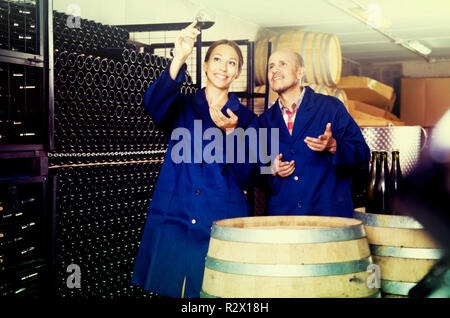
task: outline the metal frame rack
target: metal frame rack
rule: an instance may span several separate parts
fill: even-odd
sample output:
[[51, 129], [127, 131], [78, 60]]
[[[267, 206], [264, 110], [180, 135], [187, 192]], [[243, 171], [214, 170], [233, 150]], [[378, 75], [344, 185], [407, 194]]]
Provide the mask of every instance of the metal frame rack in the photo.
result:
[[1, 20], [8, 22], [2, 26], [0, 53], [0, 127], [0, 247], [0, 297], [29, 298], [44, 298], [49, 296], [48, 281], [52, 266], [51, 233], [52, 216], [48, 206], [48, 151], [52, 150], [53, 142], [51, 133], [53, 122], [53, 73], [52, 22], [52, 0], [40, 1], [2, 1], [0, 8]]

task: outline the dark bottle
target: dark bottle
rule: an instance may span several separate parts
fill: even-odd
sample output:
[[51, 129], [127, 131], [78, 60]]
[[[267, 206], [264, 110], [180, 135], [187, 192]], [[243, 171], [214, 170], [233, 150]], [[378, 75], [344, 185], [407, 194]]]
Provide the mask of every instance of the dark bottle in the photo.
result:
[[129, 79], [128, 77], [124, 77], [122, 81], [122, 87], [124, 91], [128, 91], [130, 83]]
[[86, 57], [85, 60], [84, 66], [85, 70], [89, 71], [92, 70], [93, 65], [93, 61], [94, 59], [92, 55], [90, 55]]
[[103, 73], [104, 73], [108, 72], [109, 62], [107, 58], [103, 58], [101, 61], [101, 65], [100, 68]]
[[135, 75], [138, 79], [142, 78], [143, 74], [143, 70], [141, 65], [137, 65], [136, 68]]
[[143, 88], [143, 84], [141, 80], [139, 79], [138, 78], [135, 82], [135, 89], [137, 92], [141, 92]]
[[84, 83], [86, 86], [90, 86], [93, 85], [93, 76], [91, 72], [87, 72], [86, 74], [85, 72], [84, 79]]
[[81, 86], [82, 85], [84, 85], [84, 81], [85, 81], [84, 77], [84, 73], [81, 69], [80, 71], [78, 71], [76, 75], [77, 79], [77, 84]]
[[77, 98], [80, 102], [84, 100], [85, 96], [85, 90], [83, 86], [79, 86], [77, 89]]
[[58, 73], [57, 76], [57, 82], [63, 84], [67, 82], [68, 76], [67, 70], [65, 68], [61, 68]]
[[398, 192], [402, 185], [403, 180], [403, 176], [401, 171], [399, 155], [399, 150], [393, 150], [392, 153], [391, 170], [390, 174], [391, 174], [392, 185], [393, 187], [394, 193]]
[[118, 61], [118, 62], [115, 63], [115, 74], [119, 76], [121, 76], [123, 71], [123, 67], [122, 63]]
[[64, 52], [60, 52], [58, 60], [59, 60], [59, 65], [62, 67], [66, 67], [68, 62], [68, 52], [66, 51], [62, 51]]
[[[393, 150], [392, 153], [391, 169], [390, 173], [390, 177], [392, 184], [392, 196], [394, 197], [399, 191], [402, 187], [403, 181], [403, 177], [400, 165], [399, 152], [399, 150]], [[391, 202], [390, 206], [391, 208], [392, 214], [396, 214], [392, 202]]]
[[101, 68], [101, 58], [99, 57], [97, 57], [93, 59], [93, 63], [92, 65], [93, 69], [95, 72], [99, 72]]
[[135, 77], [136, 73], [136, 69], [135, 65], [131, 64], [129, 67], [128, 76], [131, 78]]
[[74, 68], [76, 66], [77, 58], [77, 54], [73, 52], [69, 54], [68, 55], [67, 66], [70, 68]]
[[76, 98], [77, 94], [77, 87], [73, 85], [70, 85], [68, 89], [68, 99], [73, 100]]
[[115, 88], [116, 83], [116, 79], [114, 75], [110, 75], [108, 81], [108, 87], [111, 89]]
[[101, 85], [103, 88], [107, 88], [108, 86], [109, 80], [109, 76], [106, 74], [102, 74], [101, 77]]
[[122, 52], [122, 57], [124, 62], [128, 62], [129, 60], [130, 52], [129, 50], [125, 48]]
[[85, 91], [85, 99], [87, 102], [91, 102], [93, 99], [93, 97], [94, 93], [91, 87], [87, 87], [87, 89]]
[[144, 60], [144, 53], [142, 52], [138, 52], [137, 55], [136, 60], [138, 64], [142, 64]]
[[102, 81], [101, 78], [100, 74], [97, 72], [96, 72], [93, 77], [93, 83], [94, 87], [98, 87], [100, 86]]
[[371, 213], [375, 213], [379, 210], [379, 206], [377, 204], [375, 197], [377, 182], [379, 175], [380, 158], [380, 154], [378, 150], [373, 150], [372, 153], [371, 167], [369, 177], [369, 181], [367, 190], [366, 195], [367, 195], [366, 202], [366, 212]]
[[68, 73], [68, 80], [70, 84], [75, 84], [77, 79], [76, 73], [74, 69], [70, 69]]
[[144, 62], [145, 66], [150, 66], [151, 64], [151, 57], [150, 53], [145, 53], [144, 56]]
[[109, 60], [108, 66], [108, 70], [109, 74], [115, 74], [116, 68], [116, 63], [113, 59]]
[[392, 185], [389, 173], [387, 155], [387, 151], [383, 149], [380, 153], [380, 167], [379, 176], [378, 180], [375, 194], [375, 198], [378, 202], [380, 208], [378, 212], [380, 214], [391, 214], [389, 203], [390, 199], [392, 196]]
[[136, 51], [132, 50], [130, 50], [129, 53], [129, 59], [130, 63], [134, 64], [134, 62], [135, 64], [137, 59], [137, 55]]
[[117, 77], [115, 81], [115, 88], [118, 90], [122, 89], [122, 84], [123, 82], [121, 77]]
[[79, 69], [83, 69], [85, 65], [85, 61], [86, 57], [85, 54], [81, 54], [77, 56], [77, 58], [76, 62], [77, 66]]
[[128, 76], [129, 72], [129, 65], [127, 63], [123, 63], [122, 66], [122, 74], [120, 75], [127, 76]]

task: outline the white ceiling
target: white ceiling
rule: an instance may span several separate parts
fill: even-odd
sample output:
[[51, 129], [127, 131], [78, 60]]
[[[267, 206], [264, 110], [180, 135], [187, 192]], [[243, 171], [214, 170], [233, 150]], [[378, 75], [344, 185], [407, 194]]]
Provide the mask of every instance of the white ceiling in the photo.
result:
[[284, 0], [191, 0], [192, 2], [211, 9], [217, 12], [223, 12], [277, 32], [292, 30], [298, 30], [329, 33], [337, 35], [340, 41], [343, 57], [361, 63], [392, 62], [415, 60], [425, 61], [424, 58], [395, 43], [392, 39], [380, 33], [371, 27], [333, 5], [331, 1], [343, 8], [370, 8], [378, 10], [382, 18], [392, 23], [391, 27], [382, 30], [389, 35], [400, 41], [417, 40], [432, 50], [428, 57], [435, 60], [450, 59], [450, 0]]

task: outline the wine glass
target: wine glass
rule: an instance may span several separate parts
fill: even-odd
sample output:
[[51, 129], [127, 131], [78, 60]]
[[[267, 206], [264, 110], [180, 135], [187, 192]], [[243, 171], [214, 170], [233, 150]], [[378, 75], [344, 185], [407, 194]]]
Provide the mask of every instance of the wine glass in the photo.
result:
[[202, 9], [198, 11], [195, 17], [195, 19], [197, 22], [196, 26], [194, 27], [200, 31], [206, 27], [208, 21], [209, 22], [215, 22], [215, 14], [212, 10], [206, 9]]

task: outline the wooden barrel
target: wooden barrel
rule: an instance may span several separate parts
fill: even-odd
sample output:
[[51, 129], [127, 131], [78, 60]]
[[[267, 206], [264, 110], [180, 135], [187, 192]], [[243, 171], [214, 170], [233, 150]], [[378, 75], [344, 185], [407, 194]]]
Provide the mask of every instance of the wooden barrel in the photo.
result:
[[379, 297], [379, 289], [369, 288], [367, 283], [370, 273], [366, 271], [372, 261], [362, 222], [358, 220], [348, 218], [313, 216], [266, 216], [229, 219], [214, 222], [211, 232], [209, 248], [206, 259], [201, 297], [250, 298], [286, 298], [333, 297], [346, 298]]
[[266, 83], [267, 51], [267, 44], [270, 40], [272, 44], [272, 52], [282, 48], [288, 48], [302, 55], [305, 65], [305, 81], [309, 83], [322, 84], [329, 86], [337, 84], [340, 80], [342, 67], [342, 56], [340, 44], [337, 36], [333, 34], [320, 33], [316, 32], [293, 31], [284, 33], [257, 41], [255, 52], [255, 77], [256, 85], [262, 85]]
[[381, 276], [381, 289], [384, 294], [391, 295], [398, 295], [407, 296], [410, 289], [416, 285], [430, 270], [444, 254], [444, 250], [439, 248], [438, 244], [434, 241], [424, 229], [421, 224], [411, 217], [398, 215], [388, 215], [365, 213], [365, 208], [359, 208], [355, 210], [354, 217], [362, 221], [364, 224], [374, 263], [380, 266]]

